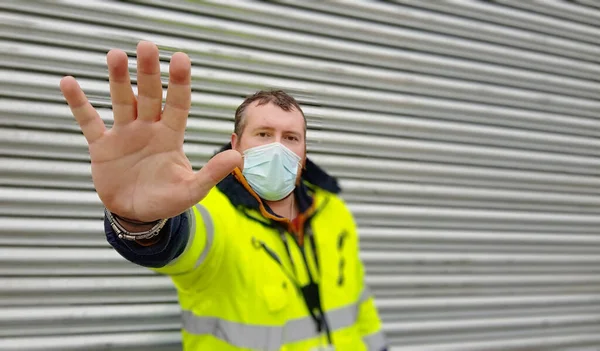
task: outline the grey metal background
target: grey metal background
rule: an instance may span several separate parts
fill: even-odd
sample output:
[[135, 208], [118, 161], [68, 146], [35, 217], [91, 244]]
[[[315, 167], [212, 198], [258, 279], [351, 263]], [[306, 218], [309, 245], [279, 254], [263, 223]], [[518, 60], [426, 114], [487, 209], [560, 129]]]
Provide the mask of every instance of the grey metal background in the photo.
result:
[[92, 188], [86, 145], [57, 88], [60, 77], [75, 74], [107, 123], [112, 122], [104, 54], [114, 46], [129, 52], [134, 74], [135, 46], [139, 39], [154, 40], [161, 48], [165, 75], [170, 55], [176, 50], [186, 51], [193, 60], [193, 104], [185, 148], [194, 165], [199, 168], [231, 134], [233, 112], [244, 96], [263, 87], [283, 87], [301, 100], [309, 119], [310, 155], [342, 181], [346, 198], [359, 223], [364, 261], [393, 350], [600, 350], [600, 52], [600, 7], [597, 1], [449, 1], [329, 2], [169, 1], [117, 2], [115, 1], [0, 1], [0, 350], [180, 350], [178, 305], [169, 280], [125, 262], [106, 244], [102, 234], [101, 205]]

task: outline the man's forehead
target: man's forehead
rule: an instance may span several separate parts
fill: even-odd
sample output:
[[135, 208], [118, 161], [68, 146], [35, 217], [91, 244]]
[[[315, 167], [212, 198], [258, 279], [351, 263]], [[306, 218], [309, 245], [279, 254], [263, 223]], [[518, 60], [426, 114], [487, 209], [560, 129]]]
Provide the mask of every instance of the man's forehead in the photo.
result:
[[261, 120], [270, 119], [288, 123], [293, 123], [297, 121], [300, 124], [304, 125], [304, 118], [302, 114], [299, 110], [292, 106], [289, 111], [282, 110], [282, 108], [271, 102], [259, 105], [258, 100], [249, 105], [245, 112], [246, 125], [249, 121], [249, 117], [257, 122]]
[[285, 111], [279, 106], [275, 103], [271, 101], [270, 101], [263, 103], [259, 100], [257, 100], [250, 103], [246, 109], [246, 111], [258, 110], [271, 109], [277, 109], [286, 112], [290, 113], [292, 112], [296, 112], [301, 113], [294, 107], [296, 106], [290, 105], [289, 107], [289, 111]]

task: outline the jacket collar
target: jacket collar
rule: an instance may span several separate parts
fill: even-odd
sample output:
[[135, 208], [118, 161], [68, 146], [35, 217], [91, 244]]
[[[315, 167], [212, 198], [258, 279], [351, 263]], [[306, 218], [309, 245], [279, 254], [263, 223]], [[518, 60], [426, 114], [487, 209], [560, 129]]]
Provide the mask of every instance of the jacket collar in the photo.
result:
[[[319, 188], [335, 194], [341, 193], [341, 189], [338, 184], [337, 180], [307, 158], [305, 167], [302, 173], [300, 185], [295, 188], [294, 193], [301, 214], [307, 214], [313, 207], [314, 202], [313, 195], [314, 192], [312, 188]], [[261, 208], [266, 212], [268, 217], [274, 216], [276, 221], [278, 217], [268, 206], [265, 202], [261, 200], [255, 192], [248, 186], [239, 169], [234, 171], [217, 184], [217, 188], [226, 195], [232, 204], [237, 208], [241, 207], [256, 210], [262, 213]], [[219, 152], [231, 149], [231, 143], [227, 143]]]

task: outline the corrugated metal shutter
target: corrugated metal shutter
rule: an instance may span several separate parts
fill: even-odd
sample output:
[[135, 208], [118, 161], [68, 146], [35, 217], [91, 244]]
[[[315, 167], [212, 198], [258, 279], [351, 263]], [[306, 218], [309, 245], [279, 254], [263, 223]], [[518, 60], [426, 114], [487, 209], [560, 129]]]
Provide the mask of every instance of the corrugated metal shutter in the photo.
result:
[[262, 87], [282, 87], [301, 99], [309, 119], [311, 156], [342, 181], [346, 198], [361, 228], [363, 256], [393, 350], [592, 350], [600, 346], [600, 75], [600, 10], [596, 1], [468, 1], [318, 2], [166, 1], [123, 2], [66, 0], [52, 2], [2, 1], [0, 8], [0, 350], [180, 350], [176, 297], [168, 279], [124, 262], [103, 240], [101, 205], [92, 188], [86, 145], [58, 90], [58, 80], [65, 74], [76, 75], [108, 124], [112, 120], [104, 56], [111, 47], [121, 48], [133, 55], [138, 39], [154, 40], [162, 49], [165, 73], [171, 52], [184, 50], [193, 58], [194, 92], [186, 149], [193, 164], [199, 168], [231, 133], [233, 111], [244, 96]]

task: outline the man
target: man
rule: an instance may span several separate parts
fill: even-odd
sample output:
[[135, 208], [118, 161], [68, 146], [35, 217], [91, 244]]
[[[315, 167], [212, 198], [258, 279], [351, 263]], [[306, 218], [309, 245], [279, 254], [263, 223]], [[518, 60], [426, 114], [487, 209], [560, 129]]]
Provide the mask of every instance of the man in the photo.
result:
[[162, 90], [157, 46], [142, 41], [137, 47], [138, 97], [134, 95], [129, 79], [126, 53], [115, 49], [108, 53], [109, 82], [114, 115], [114, 127], [108, 131], [73, 77], [65, 77], [61, 82], [61, 89], [89, 145], [94, 185], [106, 209], [105, 229], [108, 241], [126, 259], [172, 277], [183, 312], [183, 346], [185, 351], [208, 350], [357, 350], [382, 351], [386, 347], [375, 305], [364, 283], [364, 268], [359, 258], [358, 239], [352, 216], [339, 196], [337, 182], [306, 158], [306, 120], [300, 107], [293, 98], [281, 91], [260, 92], [245, 100], [237, 109], [231, 143], [215, 156], [198, 172], [194, 172], [183, 151], [184, 132], [191, 101], [191, 66], [189, 58], [183, 53], [173, 54], [166, 103], [162, 110]]

